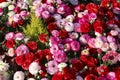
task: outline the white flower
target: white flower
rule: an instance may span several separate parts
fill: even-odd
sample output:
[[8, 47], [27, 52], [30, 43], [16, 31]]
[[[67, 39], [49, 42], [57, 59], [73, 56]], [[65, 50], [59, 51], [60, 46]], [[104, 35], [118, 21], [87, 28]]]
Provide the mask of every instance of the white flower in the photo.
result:
[[69, 22], [73, 22], [73, 21], [75, 17], [72, 15], [68, 15], [66, 18]]
[[118, 35], [118, 31], [114, 30], [111, 30], [110, 32], [112, 36], [117, 36]]
[[16, 7], [13, 5], [9, 5], [8, 8], [8, 10], [12, 10]]
[[104, 43], [102, 46], [101, 50], [105, 52], [109, 49], [109, 44], [108, 43]]
[[4, 72], [0, 71], [0, 80], [10, 80], [9, 77], [10, 77], [8, 73], [6, 72]]
[[30, 78], [27, 80], [36, 80], [34, 78]]
[[65, 63], [62, 63], [58, 64], [59, 71], [63, 71], [61, 70], [67, 66], [67, 64]]
[[13, 57], [15, 53], [13, 48], [9, 48], [7, 55], [11, 57]]
[[37, 62], [32, 62], [29, 67], [29, 72], [33, 75], [37, 74], [41, 68]]
[[2, 71], [3, 72], [7, 71], [9, 67], [8, 63], [6, 63], [2, 61], [0, 61], [0, 73]]
[[81, 55], [89, 55], [89, 49], [84, 49], [83, 51], [82, 49]]
[[56, 21], [61, 19], [63, 17], [59, 14], [54, 14], [53, 16]]
[[74, 30], [74, 24], [70, 22], [68, 22], [64, 25], [66, 26], [64, 27], [66, 31], [70, 32]]
[[78, 33], [74, 32], [73, 32], [69, 34], [69, 37], [73, 39], [77, 39], [79, 37]]
[[23, 72], [21, 71], [17, 71], [14, 75], [13, 80], [24, 80], [25, 77]]
[[14, 11], [10, 11], [7, 15], [10, 17], [14, 15], [16, 13]]
[[2, 2], [1, 4], [0, 2], [0, 7], [3, 8], [7, 7], [9, 4], [9, 2]]
[[95, 44], [96, 49], [97, 48], [101, 48], [103, 44], [103, 41], [97, 38], [96, 37]]

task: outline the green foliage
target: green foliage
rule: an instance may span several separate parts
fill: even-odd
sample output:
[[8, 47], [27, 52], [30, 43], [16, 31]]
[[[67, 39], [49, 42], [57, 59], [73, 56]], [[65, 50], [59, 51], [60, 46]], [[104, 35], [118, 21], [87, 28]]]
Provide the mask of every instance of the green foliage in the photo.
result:
[[40, 34], [45, 33], [47, 34], [48, 32], [45, 26], [45, 24], [43, 20], [44, 19], [39, 19], [39, 18], [34, 15], [36, 14], [31, 14], [31, 18], [30, 23], [29, 25], [28, 23], [26, 27], [23, 27], [23, 31], [26, 36], [30, 37], [31, 40], [38, 41], [38, 38]]

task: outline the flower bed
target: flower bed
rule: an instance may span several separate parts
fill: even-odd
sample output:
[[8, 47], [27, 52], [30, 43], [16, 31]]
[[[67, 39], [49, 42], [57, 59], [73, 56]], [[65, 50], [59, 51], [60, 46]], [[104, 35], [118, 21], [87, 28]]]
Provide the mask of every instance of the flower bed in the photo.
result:
[[33, 0], [35, 1], [29, 0], [17, 0], [19, 1], [13, 0], [0, 0], [0, 80], [120, 80], [120, 22], [120, 2], [116, 0], [103, 0], [100, 2], [94, 3], [90, 2], [82, 3], [82, 1], [76, 0]]

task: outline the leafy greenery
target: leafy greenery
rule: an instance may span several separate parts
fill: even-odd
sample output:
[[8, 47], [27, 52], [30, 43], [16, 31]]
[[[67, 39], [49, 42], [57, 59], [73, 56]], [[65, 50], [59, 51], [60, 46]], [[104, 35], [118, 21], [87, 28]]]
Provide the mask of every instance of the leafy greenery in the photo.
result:
[[43, 20], [44, 19], [39, 19], [39, 18], [34, 15], [36, 14], [31, 14], [31, 18], [30, 23], [29, 25], [28, 23], [26, 27], [23, 27], [23, 31], [26, 36], [30, 37], [30, 39], [31, 39], [38, 42], [38, 38], [40, 34], [46, 33], [47, 35], [48, 32], [45, 26], [45, 24]]

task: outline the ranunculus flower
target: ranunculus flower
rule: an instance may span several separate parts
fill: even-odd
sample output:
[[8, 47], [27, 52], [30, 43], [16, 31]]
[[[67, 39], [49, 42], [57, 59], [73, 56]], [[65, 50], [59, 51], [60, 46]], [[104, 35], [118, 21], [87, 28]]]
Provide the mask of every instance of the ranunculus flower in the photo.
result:
[[64, 27], [67, 32], [70, 32], [74, 30], [74, 24], [70, 22], [68, 22], [64, 25], [66, 26]]
[[26, 54], [30, 51], [29, 50], [27, 46], [23, 44], [19, 45], [21, 46], [18, 46], [16, 50], [15, 51], [15, 52], [17, 56], [21, 55]]
[[87, 44], [89, 39], [90, 39], [90, 36], [88, 34], [84, 34], [80, 36], [82, 37], [79, 38], [79, 41], [83, 44]]
[[70, 43], [71, 47], [72, 50], [75, 51], [79, 51], [80, 49], [80, 43], [79, 42], [74, 40], [75, 41], [73, 41]]
[[99, 6], [93, 3], [88, 3], [90, 4], [87, 4], [86, 8], [91, 14], [91, 12], [96, 13], [98, 12]]
[[14, 32], [10, 32], [6, 34], [5, 37], [6, 40], [12, 40], [16, 37], [15, 36]]
[[15, 54], [15, 50], [13, 48], [9, 48], [8, 52], [7, 53], [8, 56], [13, 57]]
[[3, 13], [3, 9], [1, 8], [0, 8], [0, 15], [1, 17]]
[[35, 51], [37, 49], [37, 45], [39, 44], [35, 43], [37, 42], [31, 41], [27, 43], [28, 48], [32, 51]]
[[48, 35], [44, 33], [42, 34], [40, 34], [39, 37], [40, 42], [45, 43], [47, 42], [47, 39]]
[[25, 78], [25, 76], [23, 72], [22, 71], [18, 71], [16, 72], [15, 73], [13, 79], [14, 80], [24, 80]]
[[41, 15], [42, 15], [42, 17], [46, 19], [50, 17], [50, 13], [47, 11], [43, 11]]
[[68, 32], [65, 30], [60, 30], [59, 32], [59, 36], [62, 38], [66, 38], [68, 36]]
[[91, 27], [89, 23], [83, 23], [80, 27], [80, 31], [83, 33], [87, 33], [91, 31]]
[[57, 62], [53, 60], [54, 61], [49, 61], [47, 65], [47, 72], [52, 75], [58, 72], [58, 63]]
[[98, 77], [97, 76], [92, 74], [88, 74], [84, 79], [85, 80], [98, 80]]
[[29, 67], [29, 71], [32, 75], [36, 75], [39, 71], [41, 68], [41, 66], [37, 63], [39, 62], [32, 62]]
[[57, 29], [57, 27], [56, 23], [52, 22], [53, 23], [48, 24], [47, 28], [51, 33], [52, 31]]
[[6, 63], [2, 61], [0, 61], [0, 72], [6, 72], [7, 71], [9, 67], [8, 63]]
[[66, 54], [63, 52], [65, 51], [59, 50], [57, 51], [53, 54], [54, 58], [55, 61], [60, 62], [65, 62], [66, 58]]
[[15, 40], [21, 40], [25, 37], [24, 36], [23, 34], [19, 32], [20, 33], [16, 33], [15, 36]]
[[7, 40], [5, 45], [6, 45], [7, 48], [13, 48], [15, 44], [15, 41], [13, 40]]

